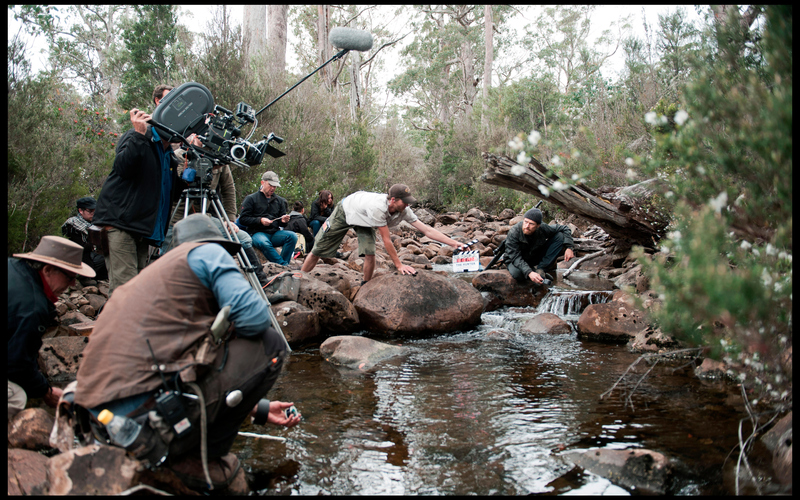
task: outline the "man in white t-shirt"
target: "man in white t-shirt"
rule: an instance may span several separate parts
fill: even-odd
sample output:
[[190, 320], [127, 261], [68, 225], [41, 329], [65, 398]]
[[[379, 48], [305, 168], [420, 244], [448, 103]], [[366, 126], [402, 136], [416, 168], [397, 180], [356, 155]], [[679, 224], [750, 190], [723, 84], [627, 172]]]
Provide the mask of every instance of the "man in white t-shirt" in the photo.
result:
[[375, 238], [374, 227], [378, 230], [386, 250], [398, 271], [404, 274], [416, 274], [416, 270], [412, 267], [401, 263], [390, 237], [389, 228], [397, 225], [404, 220], [430, 238], [458, 249], [464, 245], [420, 221], [408, 206], [416, 202], [405, 184], [394, 184], [387, 194], [358, 191], [348, 196], [338, 203], [333, 212], [316, 235], [313, 249], [306, 258], [301, 269], [304, 272], [309, 272], [315, 267], [320, 257], [329, 258], [334, 257], [342, 240], [349, 229], [353, 228], [357, 234], [359, 246], [359, 256], [364, 256], [363, 275], [364, 282], [371, 280], [375, 267]]

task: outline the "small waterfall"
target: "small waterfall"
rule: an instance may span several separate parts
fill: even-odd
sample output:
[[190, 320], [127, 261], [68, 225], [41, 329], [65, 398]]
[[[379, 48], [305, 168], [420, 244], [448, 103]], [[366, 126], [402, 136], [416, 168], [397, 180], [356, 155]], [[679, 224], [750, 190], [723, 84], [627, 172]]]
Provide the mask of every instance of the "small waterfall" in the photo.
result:
[[561, 317], [566, 316], [574, 316], [579, 315], [589, 304], [596, 304], [605, 303], [609, 301], [613, 293], [612, 291], [585, 291], [563, 290], [551, 290], [550, 293], [543, 298], [537, 309], [537, 313], [542, 313], [546, 312], [555, 314]]

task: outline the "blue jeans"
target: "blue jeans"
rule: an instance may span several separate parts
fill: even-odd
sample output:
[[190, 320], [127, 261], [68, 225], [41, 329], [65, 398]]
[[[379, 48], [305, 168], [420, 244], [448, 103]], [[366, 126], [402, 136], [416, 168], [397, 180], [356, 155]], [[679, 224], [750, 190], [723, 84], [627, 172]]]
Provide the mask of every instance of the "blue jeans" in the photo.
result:
[[[268, 261], [288, 266], [292, 258], [297, 240], [297, 235], [290, 231], [280, 230], [272, 234], [258, 232], [251, 235], [253, 245], [260, 250]], [[282, 250], [280, 254], [275, 250], [275, 246], [281, 246]]]
[[311, 231], [312, 235], [316, 236], [316, 235], [320, 228], [322, 224], [322, 222], [318, 220], [313, 220], [309, 223], [309, 227]]

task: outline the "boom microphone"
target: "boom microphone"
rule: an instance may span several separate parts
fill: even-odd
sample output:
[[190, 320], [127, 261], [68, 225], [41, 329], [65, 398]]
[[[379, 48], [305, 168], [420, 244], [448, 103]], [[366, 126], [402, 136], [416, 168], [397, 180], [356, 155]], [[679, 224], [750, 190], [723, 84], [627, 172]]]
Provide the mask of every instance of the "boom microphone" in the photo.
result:
[[345, 50], [353, 50], [362, 52], [370, 50], [373, 45], [373, 39], [371, 33], [361, 30], [342, 27], [332, 28], [329, 34], [329, 42], [335, 47]]

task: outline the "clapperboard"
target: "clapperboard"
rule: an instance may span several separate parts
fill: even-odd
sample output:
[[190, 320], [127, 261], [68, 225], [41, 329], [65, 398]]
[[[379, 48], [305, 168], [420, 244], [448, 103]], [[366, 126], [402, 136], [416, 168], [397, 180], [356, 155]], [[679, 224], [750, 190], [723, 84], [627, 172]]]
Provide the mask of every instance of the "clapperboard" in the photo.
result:
[[480, 258], [479, 251], [475, 250], [466, 252], [458, 253], [453, 256], [453, 270], [455, 273], [462, 272], [472, 272], [479, 271], [480, 267]]

